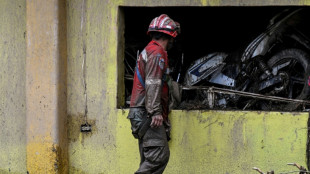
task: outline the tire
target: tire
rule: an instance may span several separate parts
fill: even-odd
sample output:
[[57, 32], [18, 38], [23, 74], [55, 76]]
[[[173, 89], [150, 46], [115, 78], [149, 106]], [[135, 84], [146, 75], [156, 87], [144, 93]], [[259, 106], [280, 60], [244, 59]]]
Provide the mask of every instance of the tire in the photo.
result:
[[[285, 67], [280, 69], [277, 73], [282, 72], [287, 75], [288, 79], [286, 80], [287, 82], [286, 88], [282, 91], [276, 94], [276, 96], [287, 98], [304, 100], [308, 98], [310, 93], [310, 88], [308, 84], [308, 78], [310, 74], [310, 68], [309, 64], [310, 60], [310, 56], [303, 50], [297, 49], [291, 48], [293, 49], [288, 49], [282, 50], [271, 57], [267, 63], [270, 68], [271, 69], [276, 66], [285, 62], [291, 61], [289, 65]], [[272, 102], [268, 104], [271, 106], [271, 110], [276, 110], [293, 111], [301, 108], [302, 104], [298, 103], [273, 102]]]

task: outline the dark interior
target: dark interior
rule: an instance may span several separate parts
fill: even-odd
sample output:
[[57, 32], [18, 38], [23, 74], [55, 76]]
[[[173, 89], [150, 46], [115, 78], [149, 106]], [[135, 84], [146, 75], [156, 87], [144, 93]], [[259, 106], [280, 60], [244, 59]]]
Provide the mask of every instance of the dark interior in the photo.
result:
[[[150, 40], [146, 33], [151, 20], [161, 14], [166, 14], [174, 20], [179, 22], [181, 26], [181, 33], [177, 38], [174, 47], [168, 53], [170, 67], [176, 67], [172, 76], [176, 81], [177, 72], [180, 68], [180, 61], [183, 52], [184, 54], [184, 64], [182, 68], [182, 73], [186, 70], [190, 63], [199, 58], [213, 52], [222, 52], [231, 53], [239, 55], [253, 39], [266, 29], [271, 18], [275, 15], [287, 8], [298, 8], [296, 7], [277, 7], [272, 7], [151, 7], [122, 7], [125, 18], [125, 66], [127, 67], [125, 73], [125, 77], [126, 98], [130, 95], [132, 87], [132, 82], [130, 74], [133, 75], [132, 70], [126, 66], [130, 66], [134, 70], [135, 62], [137, 55], [137, 50], [142, 51]], [[182, 83], [182, 74], [180, 80]]]

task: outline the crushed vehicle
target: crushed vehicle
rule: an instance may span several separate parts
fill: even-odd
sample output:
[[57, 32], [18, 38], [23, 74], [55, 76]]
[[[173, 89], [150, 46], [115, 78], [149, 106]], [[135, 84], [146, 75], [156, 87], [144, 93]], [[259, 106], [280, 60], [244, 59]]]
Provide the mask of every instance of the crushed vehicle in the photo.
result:
[[[182, 109], [199, 109], [210, 108], [260, 110], [277, 110], [292, 111], [305, 109], [305, 106], [310, 104], [307, 100], [310, 94], [310, 52], [309, 29], [307, 20], [310, 16], [309, 10], [301, 8], [299, 9], [287, 9], [278, 14], [271, 19], [268, 27], [249, 44], [239, 57], [233, 54], [218, 52], [209, 54], [193, 62], [186, 72], [183, 84], [186, 91], [183, 95], [183, 101], [179, 108]], [[214, 94], [213, 88], [216, 89]]]
[[[182, 63], [176, 63], [170, 67], [175, 76], [174, 79], [183, 85], [182, 102], [176, 109], [196, 109], [259, 110], [264, 110], [299, 111], [307, 109], [310, 104], [309, 98], [310, 96], [310, 25], [308, 21], [310, 17], [310, 8], [288, 8], [277, 14], [269, 20], [269, 25], [243, 48], [240, 48], [233, 53], [225, 52], [213, 52], [192, 62], [190, 66], [184, 70], [183, 59], [190, 60], [195, 58], [193, 57], [179, 56]], [[139, 54], [138, 48], [142, 48], [143, 44], [132, 41], [125, 49], [125, 56], [129, 58], [125, 60], [125, 75], [126, 85], [131, 86], [137, 54]], [[130, 86], [125, 91], [126, 95], [126, 102], [128, 107], [130, 97]]]

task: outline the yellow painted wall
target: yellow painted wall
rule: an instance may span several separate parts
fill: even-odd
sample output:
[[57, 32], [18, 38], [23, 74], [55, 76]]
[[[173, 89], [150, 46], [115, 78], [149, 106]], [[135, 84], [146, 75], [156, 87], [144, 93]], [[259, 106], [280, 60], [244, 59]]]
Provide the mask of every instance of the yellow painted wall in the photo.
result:
[[[84, 171], [88, 173], [98, 173], [103, 172], [112, 173], [116, 170], [114, 157], [117, 151], [115, 134], [117, 127], [116, 92], [116, 56], [117, 52], [116, 47], [117, 43], [115, 39], [109, 35], [116, 35], [116, 20], [117, 14], [105, 9], [113, 9], [108, 3], [104, 5], [102, 1], [74, 0], [68, 2], [67, 6], [68, 24], [68, 112], [69, 133], [68, 131], [69, 145], [69, 168], [71, 173], [76, 173], [79, 171]], [[84, 123], [84, 116], [86, 104], [88, 108], [87, 118], [93, 129], [92, 133], [84, 134], [80, 134], [80, 125]], [[82, 68], [84, 59], [86, 71], [85, 75], [87, 99], [84, 95], [83, 72]], [[113, 21], [114, 24], [107, 24]]]
[[[122, 100], [122, 90], [118, 90], [118, 82], [122, 82], [122, 52], [117, 51], [123, 47], [118, 44], [124, 41], [117, 25], [122, 21], [119, 17], [118, 6], [223, 6], [292, 5], [310, 5], [309, 0], [272, 0], [252, 1], [240, 0], [236, 1], [226, 0], [180, 0], [176, 1], [128, 0], [68, 0], [66, 16], [67, 21], [67, 77], [68, 147], [68, 166], [65, 159], [59, 162], [56, 156], [51, 159], [41, 157], [40, 160], [51, 160], [61, 163], [64, 172], [67, 166], [70, 173], [132, 173], [137, 169], [139, 161], [137, 143], [130, 134], [129, 122], [126, 118], [128, 110], [116, 109], [117, 102]], [[305, 166], [306, 160], [306, 146], [308, 113], [281, 113], [231, 112], [211, 111], [207, 112], [193, 111], [173, 111], [170, 116], [173, 125], [171, 146], [171, 158], [165, 173], [254, 173], [251, 169], [254, 165], [265, 170], [288, 171], [292, 167], [286, 167], [286, 162], [297, 162]], [[35, 167], [35, 148], [28, 145], [31, 151], [27, 152], [26, 135], [26, 75], [26, 3], [34, 1], [18, 0], [0, 0], [0, 91], [0, 173], [26, 173], [26, 158], [30, 159], [29, 166]], [[88, 109], [87, 120], [92, 126], [93, 132], [84, 134], [80, 133], [80, 125], [84, 123], [84, 116], [86, 105]], [[56, 114], [56, 122], [48, 131], [61, 133], [67, 129], [58, 129], [65, 121]], [[38, 140], [37, 145], [42, 148], [46, 147], [43, 140]], [[62, 139], [54, 135], [55, 140], [51, 141], [61, 144]], [[41, 129], [46, 128], [50, 123], [40, 122]], [[62, 101], [65, 97], [65, 93], [59, 93], [57, 97]], [[59, 103], [59, 110], [63, 110], [67, 103]], [[42, 164], [53, 164], [53, 162], [42, 161]], [[63, 31], [58, 37], [65, 38]], [[58, 92], [63, 90], [63, 86], [59, 86]], [[40, 80], [44, 81], [44, 76], [39, 76]], [[37, 166], [43, 171], [45, 166]], [[50, 148], [41, 151], [50, 151], [54, 149]], [[60, 75], [56, 70], [54, 75]], [[86, 89], [82, 80], [86, 82]], [[65, 55], [65, 50], [60, 52]], [[41, 120], [38, 114], [37, 120]], [[46, 166], [46, 170], [52, 166]]]
[[[173, 111], [170, 116], [172, 124], [172, 138], [169, 144], [171, 152], [171, 156], [167, 168], [166, 173], [171, 174], [224, 173], [234, 174], [239, 173], [257, 173], [251, 169], [255, 166], [267, 171], [274, 170], [278, 173], [281, 172], [294, 170], [294, 168], [285, 165], [290, 162], [296, 162], [302, 165], [306, 166], [306, 157], [307, 125], [308, 113], [301, 114], [272, 112], [233, 112], [211, 111]], [[114, 158], [117, 171], [111, 173], [132, 173], [138, 168], [139, 160], [137, 142], [133, 138], [129, 131], [130, 127], [126, 118], [127, 111], [123, 113], [120, 109], [118, 116], [118, 129], [116, 134], [117, 140], [116, 146], [118, 154]], [[111, 172], [102, 172], [106, 174]]]
[[[137, 169], [139, 161], [137, 143], [130, 134], [129, 122], [126, 118], [128, 110], [116, 109], [118, 99], [122, 101], [123, 94], [117, 89], [124, 86], [116, 84], [122, 81], [122, 53], [117, 50], [122, 47], [117, 43], [123, 43], [122, 33], [119, 33], [118, 23], [122, 22], [117, 6], [207, 6], [230, 5], [234, 6], [259, 5], [300, 5], [309, 4], [308, 1], [258, 1], [198, 0], [194, 1], [184, 0], [175, 1], [127, 0], [105, 1], [95, 0], [69, 0], [67, 4], [68, 48], [68, 107], [69, 169], [70, 173], [132, 173]], [[279, 171], [286, 171], [293, 168], [285, 166], [287, 162], [296, 162], [306, 165], [306, 147], [308, 114], [281, 113], [275, 112], [270, 113], [242, 112], [227, 112], [173, 111], [170, 116], [173, 124], [171, 147], [171, 160], [167, 167], [166, 173], [254, 173], [251, 168], [255, 166], [262, 168], [266, 171], [272, 169]], [[92, 133], [79, 133], [80, 125], [84, 123], [84, 116], [86, 105], [88, 110], [87, 117], [88, 122], [92, 125], [93, 129]], [[87, 88], [84, 87], [83, 79], [86, 81]], [[83, 62], [86, 69], [82, 70]]]
[[[165, 173], [169, 174], [226, 173], [257, 173], [251, 169], [256, 166], [266, 171], [274, 170], [278, 172], [291, 171], [296, 169], [286, 165], [287, 163], [296, 162], [306, 167], [306, 153], [308, 113], [253, 112], [247, 112], [199, 111], [187, 111], [175, 110], [170, 115], [172, 126], [172, 139], [169, 143], [171, 153], [171, 157]], [[101, 144], [99, 143], [106, 134], [98, 130], [93, 133], [75, 135], [76, 140], [72, 143], [69, 153], [70, 159], [70, 172], [73, 173], [133, 173], [138, 168], [139, 162], [139, 154], [136, 140], [132, 136], [130, 131], [130, 126], [126, 117], [129, 110], [118, 110], [117, 115], [117, 120], [115, 120], [116, 130], [113, 134], [108, 136], [113, 136], [113, 141], [107, 140]]]
[[12, 1], [8, 0], [0, 0], [0, 66], [1, 64], [0, 73], [0, 173], [26, 173], [26, 137], [25, 133], [26, 125], [26, 106], [25, 99], [26, 101], [25, 88], [25, 69], [26, 47], [25, 41], [26, 23], [26, 10], [25, 8], [26, 4], [25, 0], [16, 0]]

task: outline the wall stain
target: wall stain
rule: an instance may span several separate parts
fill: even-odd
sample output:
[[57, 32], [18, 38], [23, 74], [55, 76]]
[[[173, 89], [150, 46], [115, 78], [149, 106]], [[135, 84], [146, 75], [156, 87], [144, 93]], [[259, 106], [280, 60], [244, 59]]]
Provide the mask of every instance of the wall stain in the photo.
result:
[[238, 157], [239, 155], [240, 157], [240, 150], [244, 149], [244, 142], [243, 137], [244, 131], [243, 133], [244, 120], [245, 122], [244, 118], [239, 118], [241, 119], [235, 120], [231, 133], [232, 141], [233, 139], [234, 156]]
[[51, 149], [52, 152], [56, 154], [56, 157], [54, 163], [54, 168], [55, 172], [60, 173], [67, 173], [68, 171], [67, 172], [68, 161], [67, 154], [64, 153], [62, 149], [63, 148], [61, 148], [57, 145], [53, 144], [52, 148]]
[[72, 166], [70, 166], [69, 169], [69, 173], [80, 174], [88, 174], [80, 169], [75, 168], [77, 167]]
[[80, 130], [82, 124], [85, 124], [85, 119], [84, 114], [80, 113], [79, 115], [68, 115], [68, 124], [67, 122], [68, 128], [68, 139], [69, 143], [71, 142], [75, 142], [80, 139], [78, 138], [81, 137], [82, 137], [82, 143], [83, 143], [85, 138], [89, 138], [90, 137], [98, 132], [98, 129], [96, 125], [96, 120], [94, 119], [87, 119], [88, 124], [90, 124], [92, 129], [92, 131], [91, 132], [83, 133]]
[[292, 116], [298, 116], [302, 114], [299, 112], [290, 112], [290, 114], [294, 115]]
[[206, 128], [218, 122], [218, 120], [214, 120], [216, 121], [210, 123], [206, 126], [203, 128]]
[[224, 122], [219, 122], [218, 125], [221, 125], [219, 126], [224, 127]]
[[[86, 172], [81, 169], [79, 169], [73, 166], [70, 166], [69, 169], [69, 173], [78, 174], [87, 174], [87, 172]], [[104, 172], [100, 172], [102, 173], [97, 173], [100, 174], [104, 174]]]
[[6, 170], [2, 169], [0, 169], [0, 173], [3, 174], [24, 174], [25, 172], [24, 173], [16, 172], [12, 172], [10, 168]]
[[203, 123], [202, 124], [204, 123], [209, 122], [211, 121], [213, 117], [207, 117], [202, 114], [199, 114], [197, 117], [197, 118], [199, 121], [199, 123]]

